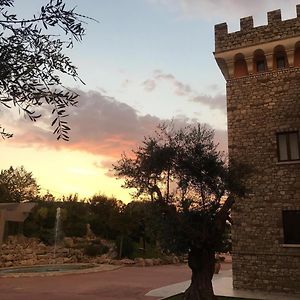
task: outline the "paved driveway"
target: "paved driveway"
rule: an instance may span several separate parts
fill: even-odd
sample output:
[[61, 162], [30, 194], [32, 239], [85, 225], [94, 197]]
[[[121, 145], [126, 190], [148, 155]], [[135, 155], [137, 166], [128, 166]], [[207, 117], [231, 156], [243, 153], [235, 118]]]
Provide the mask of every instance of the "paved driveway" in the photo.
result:
[[85, 274], [76, 274], [59, 276], [43, 277], [0, 278], [0, 300], [80, 300], [106, 300], [119, 299], [123, 300], [146, 299], [158, 299], [144, 296], [147, 292], [153, 289], [190, 279], [191, 272], [186, 265], [168, 265], [164, 266], [144, 267], [124, 267], [116, 270]]

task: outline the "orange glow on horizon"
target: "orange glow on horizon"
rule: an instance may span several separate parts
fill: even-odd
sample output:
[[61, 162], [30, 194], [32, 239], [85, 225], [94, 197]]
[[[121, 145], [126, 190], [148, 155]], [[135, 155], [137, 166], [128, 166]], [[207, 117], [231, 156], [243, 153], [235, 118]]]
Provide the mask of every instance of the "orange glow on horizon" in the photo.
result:
[[[101, 167], [101, 161], [108, 161], [106, 157], [66, 149], [62, 150], [49, 150], [44, 148], [14, 147], [10, 144], [9, 140], [5, 140], [1, 146], [0, 153], [0, 161], [1, 169], [6, 169], [11, 166], [16, 167], [23, 165], [27, 171], [32, 172], [33, 176], [37, 181], [41, 188], [41, 194], [45, 194], [48, 191], [58, 198], [76, 193], [79, 195], [79, 199], [84, 198], [88, 198], [96, 194], [103, 194], [109, 197], [112, 196], [126, 203], [131, 202], [131, 197], [128, 191], [121, 187], [122, 181], [106, 175], [109, 170]], [[9, 158], [7, 155], [9, 152]]]

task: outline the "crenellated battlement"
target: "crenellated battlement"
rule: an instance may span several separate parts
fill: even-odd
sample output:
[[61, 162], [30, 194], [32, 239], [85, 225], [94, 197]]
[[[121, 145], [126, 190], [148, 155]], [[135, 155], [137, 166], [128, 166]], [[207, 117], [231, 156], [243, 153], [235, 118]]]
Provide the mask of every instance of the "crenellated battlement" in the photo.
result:
[[282, 21], [281, 13], [280, 9], [268, 12], [267, 14], [268, 24], [262, 26], [254, 27], [253, 17], [251, 16], [240, 19], [240, 31], [228, 33], [228, 28], [226, 23], [223, 23], [215, 25], [215, 51], [216, 53], [235, 49], [273, 41], [276, 39], [283, 39], [293, 37], [299, 35], [300, 27], [300, 4], [296, 6], [297, 17], [292, 19]]
[[253, 16], [245, 17], [240, 19], [240, 31], [229, 33], [227, 24], [223, 23], [215, 25], [215, 58], [226, 80], [248, 76], [253, 74], [269, 72], [284, 68], [300, 67], [300, 4], [296, 6], [297, 13], [297, 17], [289, 20], [282, 20], [280, 9], [267, 12], [268, 24], [262, 26], [254, 27]]

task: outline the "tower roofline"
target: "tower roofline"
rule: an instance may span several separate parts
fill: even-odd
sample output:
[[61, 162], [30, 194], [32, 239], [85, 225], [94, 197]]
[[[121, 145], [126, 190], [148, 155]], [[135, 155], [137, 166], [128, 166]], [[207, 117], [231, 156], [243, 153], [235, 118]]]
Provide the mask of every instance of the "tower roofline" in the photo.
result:
[[296, 18], [286, 20], [282, 20], [280, 9], [268, 12], [267, 14], [268, 24], [262, 26], [254, 27], [253, 17], [251, 16], [245, 17], [240, 19], [240, 30], [235, 32], [229, 33], [227, 23], [223, 23], [215, 25], [215, 52], [217, 53], [255, 45], [261, 43], [267, 43], [275, 40], [276, 39], [284, 39], [296, 36], [299, 36], [300, 28], [300, 3], [296, 7], [297, 14]]

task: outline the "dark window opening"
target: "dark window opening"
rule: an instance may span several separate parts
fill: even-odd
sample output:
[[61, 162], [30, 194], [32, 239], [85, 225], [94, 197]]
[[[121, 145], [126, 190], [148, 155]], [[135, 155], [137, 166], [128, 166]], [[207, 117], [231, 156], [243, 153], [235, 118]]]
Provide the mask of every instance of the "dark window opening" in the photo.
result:
[[299, 132], [297, 131], [292, 131], [294, 132], [278, 133], [277, 136], [277, 142], [278, 160], [282, 162], [283, 161], [291, 161], [300, 160], [300, 149], [299, 136]]
[[277, 69], [284, 68], [286, 67], [285, 58], [284, 56], [277, 56], [276, 59], [276, 65]]
[[264, 60], [259, 60], [256, 62], [256, 66], [257, 72], [265, 72], [266, 70], [266, 64]]
[[247, 64], [245, 60], [246, 59], [239, 59], [235, 61], [234, 66], [234, 77], [236, 77], [236, 78], [248, 75], [248, 69]]
[[300, 244], [300, 210], [288, 210], [282, 212], [283, 227], [284, 237], [284, 243], [287, 244]]

